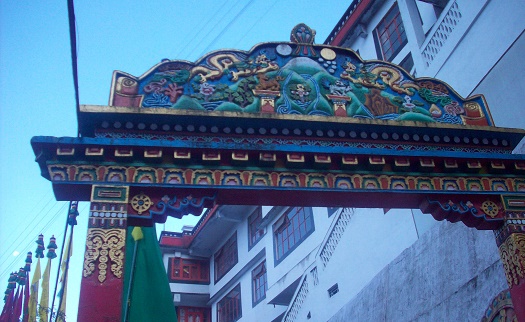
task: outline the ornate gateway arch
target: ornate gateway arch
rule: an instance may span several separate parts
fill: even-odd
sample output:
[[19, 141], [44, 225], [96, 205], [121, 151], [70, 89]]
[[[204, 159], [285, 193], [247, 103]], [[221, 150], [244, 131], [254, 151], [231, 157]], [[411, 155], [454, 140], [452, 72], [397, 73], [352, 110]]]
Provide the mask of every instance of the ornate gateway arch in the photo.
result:
[[[82, 105], [78, 113], [80, 137], [33, 137], [32, 144], [42, 175], [52, 183], [57, 199], [91, 201], [88, 236], [79, 320], [91, 320], [104, 317], [120, 318], [125, 230], [128, 225], [150, 225], [154, 222], [164, 222], [168, 216], [180, 217], [189, 213], [196, 214], [214, 204], [244, 204], [405, 208], [420, 208], [438, 220], [461, 221], [470, 227], [494, 230], [516, 311], [521, 320], [525, 319], [525, 157], [510, 153], [525, 135], [524, 130], [495, 127], [483, 96], [461, 98], [449, 85], [436, 79], [414, 78], [399, 66], [381, 61], [364, 61], [350, 49], [314, 44], [315, 31], [302, 23], [292, 29], [291, 42], [260, 43], [249, 51], [223, 50], [212, 52], [194, 63], [176, 60], [164, 60], [139, 77], [117, 71], [113, 74], [109, 106]], [[104, 259], [94, 243], [95, 239], [106, 245]]]

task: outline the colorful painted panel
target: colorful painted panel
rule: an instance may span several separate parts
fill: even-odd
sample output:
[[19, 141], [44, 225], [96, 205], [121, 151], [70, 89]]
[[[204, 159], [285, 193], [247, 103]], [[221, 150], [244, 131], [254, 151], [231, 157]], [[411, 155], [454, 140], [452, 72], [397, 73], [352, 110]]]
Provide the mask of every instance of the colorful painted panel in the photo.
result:
[[[522, 180], [517, 178], [494, 177], [490, 179], [483, 175], [471, 175], [466, 178], [463, 174], [442, 178], [440, 172], [423, 176], [413, 176], [409, 174], [370, 174], [368, 170], [361, 173], [353, 170], [354, 174], [342, 173], [319, 169], [315, 172], [298, 169], [294, 171], [273, 169], [263, 170], [240, 170], [208, 169], [176, 168], [172, 166], [166, 171], [162, 168], [151, 168], [154, 172], [163, 174], [152, 181], [139, 181], [127, 174], [136, 170], [133, 166], [129, 167], [119, 167], [126, 175], [127, 180], [122, 182], [136, 185], [151, 186], [167, 183], [176, 187], [184, 186], [189, 187], [210, 187], [228, 189], [238, 187], [245, 187], [267, 189], [268, 187], [283, 188], [333, 190], [333, 189], [362, 191], [366, 190], [397, 191], [401, 190], [412, 191], [433, 191], [443, 193], [452, 191], [461, 192], [498, 192], [505, 191], [509, 196], [505, 197], [506, 205], [523, 205], [523, 198], [511, 196], [523, 192], [515, 189]], [[102, 184], [105, 180], [95, 179], [91, 181], [86, 181], [78, 175], [84, 170], [76, 165], [62, 164], [49, 166], [49, 178], [55, 183], [76, 182], [87, 184]], [[121, 202], [127, 197], [127, 191], [125, 187], [114, 186], [110, 188], [106, 186], [94, 186], [92, 201]], [[98, 172], [102, 174], [99, 178], [107, 178], [106, 173], [114, 173], [113, 167], [95, 166]], [[67, 178], [56, 175], [62, 172], [68, 172], [72, 175]]]
[[291, 42], [258, 44], [249, 51], [226, 50], [216, 51], [205, 56], [195, 63], [175, 60], [164, 60], [139, 78], [119, 71], [114, 72], [110, 103], [114, 106], [232, 112], [313, 115], [385, 120], [433, 122], [469, 125], [494, 126], [488, 108], [482, 96], [476, 96], [465, 100], [444, 82], [434, 79], [415, 79], [397, 65], [381, 61], [364, 61], [353, 51], [348, 49], [314, 44], [315, 31], [302, 23], [292, 29]]

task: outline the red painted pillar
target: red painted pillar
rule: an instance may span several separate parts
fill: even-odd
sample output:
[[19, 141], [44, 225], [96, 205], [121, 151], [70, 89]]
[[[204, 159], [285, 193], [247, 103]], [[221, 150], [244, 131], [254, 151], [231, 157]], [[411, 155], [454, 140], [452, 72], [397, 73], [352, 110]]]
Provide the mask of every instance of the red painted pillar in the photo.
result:
[[[495, 231], [497, 243], [504, 268], [515, 312], [519, 322], [525, 322], [525, 211], [512, 211], [512, 207], [505, 210], [505, 225], [499, 230]], [[508, 203], [504, 200], [504, 206], [508, 206]]]
[[110, 186], [93, 186], [91, 200], [88, 229], [78, 312], [78, 321], [121, 321], [122, 313], [122, 299], [124, 272], [127, 218], [128, 187]]

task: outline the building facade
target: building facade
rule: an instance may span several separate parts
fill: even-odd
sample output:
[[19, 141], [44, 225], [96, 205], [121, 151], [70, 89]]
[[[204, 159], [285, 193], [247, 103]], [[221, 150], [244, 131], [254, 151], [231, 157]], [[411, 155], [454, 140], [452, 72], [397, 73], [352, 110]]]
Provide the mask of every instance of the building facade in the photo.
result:
[[[179, 233], [163, 232], [160, 241], [180, 321], [344, 321], [365, 320], [393, 321], [410, 320], [433, 321], [454, 319], [474, 322], [482, 319], [493, 299], [508, 287], [493, 234], [489, 231], [470, 230], [462, 225], [436, 221], [418, 210], [287, 207], [219, 206], [207, 211], [196, 226]], [[355, 0], [349, 7], [324, 44], [354, 49], [365, 60], [386, 60], [397, 64], [416, 77], [439, 78], [451, 85], [462, 97], [483, 93], [491, 109], [495, 125], [515, 128], [525, 128], [521, 99], [525, 83], [516, 78], [525, 67], [519, 54], [525, 50], [524, 23], [525, 7], [518, 1], [490, 1], [445, 0], [423, 1], [413, 0], [383, 1]], [[523, 153], [523, 147], [518, 147], [516, 153]]]
[[[282, 321], [300, 321], [309, 316], [315, 321], [326, 320], [364, 287], [379, 271], [393, 260], [405, 249], [417, 240], [417, 229], [412, 211], [390, 210], [386, 215], [383, 209], [369, 209], [301, 207], [219, 206], [208, 210], [194, 227], [187, 227], [182, 233], [161, 232], [160, 243], [180, 321]], [[374, 236], [368, 236], [367, 225], [374, 222]], [[363, 243], [374, 245], [374, 249], [363, 247]], [[311, 301], [310, 305], [303, 305], [303, 301]], [[426, 224], [420, 224], [420, 230]]]
[[[525, 49], [525, 22], [520, 18], [525, 12], [525, 8], [520, 1], [515, 1], [401, 0], [397, 1], [354, 1], [324, 43], [355, 49], [365, 59], [387, 60], [398, 64], [416, 77], [436, 77], [448, 83], [463, 97], [482, 93], [491, 107], [492, 118], [497, 126], [516, 128], [525, 128], [524, 109], [522, 101], [525, 83], [513, 79], [516, 70], [525, 70], [525, 64], [518, 54]], [[407, 278], [406, 271], [396, 269], [396, 263], [389, 264], [371, 283], [359, 298], [352, 300], [330, 320], [345, 321], [367, 318], [361, 305], [370, 305], [372, 295], [380, 290], [386, 276], [393, 276], [405, 282], [409, 281], [421, 294], [407, 293], [397, 284], [389, 285], [399, 293], [378, 298], [390, 304], [374, 305], [373, 320], [435, 320], [454, 319], [474, 321], [479, 320], [491, 299], [505, 287], [504, 273], [492, 235], [481, 231], [474, 231], [475, 235], [470, 236], [459, 228], [453, 228], [442, 222], [432, 232], [401, 255], [396, 261], [409, 263], [419, 268], [410, 272], [417, 275], [419, 279]], [[450, 256], [458, 260], [435, 263], [431, 258], [437, 255], [432, 252], [425, 257], [415, 256], [412, 252], [422, 248], [435, 249], [434, 252], [451, 251]], [[420, 262], [438, 266], [442, 271], [441, 275], [419, 266]], [[462, 277], [454, 272], [467, 268], [474, 273]], [[471, 245], [471, 250], [460, 250], [453, 246], [457, 243]], [[515, 153], [521, 154], [525, 152], [523, 143], [515, 149]], [[421, 299], [434, 298], [431, 305]], [[471, 258], [469, 263], [458, 258]], [[403, 304], [408, 302], [416, 304], [408, 306]], [[421, 270], [428, 276], [420, 275]], [[428, 288], [420, 287], [426, 283]], [[441, 242], [438, 247], [435, 240]]]
[[354, 49], [366, 60], [371, 59], [387, 60], [399, 65], [417, 77], [432, 77], [440, 79], [451, 85], [461, 96], [466, 97], [476, 94], [483, 94], [489, 105], [496, 125], [514, 128], [525, 128], [525, 121], [519, 114], [520, 95], [523, 91], [523, 83], [512, 79], [514, 70], [523, 70], [523, 62], [517, 54], [523, 49], [525, 23], [520, 18], [524, 10], [521, 2], [509, 0], [502, 3], [488, 0], [477, 1], [445, 0], [426, 1], [414, 0], [390, 1], [353, 1], [348, 9], [324, 43]]

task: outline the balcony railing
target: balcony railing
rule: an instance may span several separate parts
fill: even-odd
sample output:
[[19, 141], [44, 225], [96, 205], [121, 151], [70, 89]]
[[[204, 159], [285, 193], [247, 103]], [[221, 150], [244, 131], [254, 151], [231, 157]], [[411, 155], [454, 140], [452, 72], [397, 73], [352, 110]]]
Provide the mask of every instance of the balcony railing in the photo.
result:
[[424, 48], [422, 52], [422, 55], [427, 66], [428, 67], [434, 60], [436, 56], [440, 51], [449, 37], [456, 27], [463, 16], [457, 1], [453, 1], [446, 12], [444, 12], [440, 21], [438, 21], [437, 28], [435, 28], [432, 35], [429, 39]]

